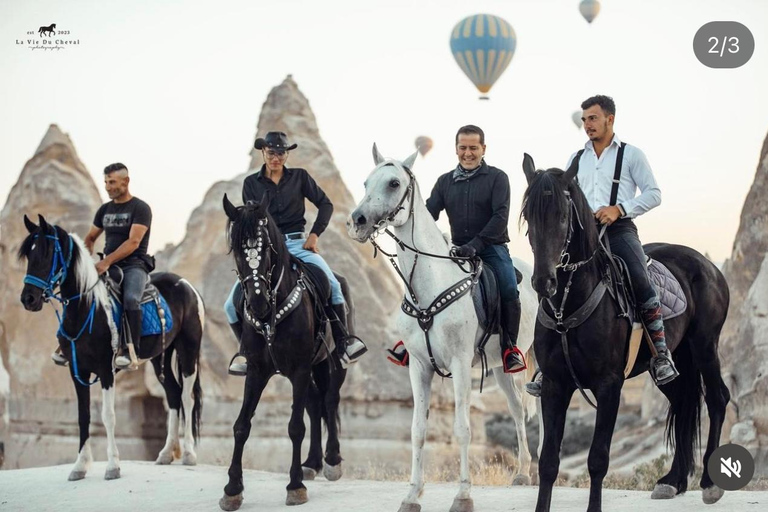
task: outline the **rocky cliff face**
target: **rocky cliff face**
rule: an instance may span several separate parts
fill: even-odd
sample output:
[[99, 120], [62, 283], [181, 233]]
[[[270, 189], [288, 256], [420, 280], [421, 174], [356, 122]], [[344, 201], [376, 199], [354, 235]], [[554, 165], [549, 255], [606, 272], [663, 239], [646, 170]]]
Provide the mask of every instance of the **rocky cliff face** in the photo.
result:
[[768, 319], [768, 138], [765, 139], [754, 181], [745, 201], [741, 216], [741, 221], [734, 243], [732, 255], [724, 264], [723, 271], [728, 281], [731, 294], [731, 306], [721, 342], [724, 369], [732, 400], [724, 436], [733, 442], [747, 446], [756, 458], [756, 473], [763, 476], [768, 475], [768, 362]]
[[[96, 185], [78, 156], [70, 138], [55, 125], [51, 125], [33, 156], [25, 165], [0, 214], [1, 239], [0, 248], [0, 361], [4, 366], [0, 371], [0, 441], [5, 447], [5, 468], [45, 464], [72, 459], [76, 455], [77, 443], [61, 442], [60, 435], [76, 436], [77, 414], [75, 394], [69, 371], [53, 365], [49, 357], [57, 344], [55, 333], [58, 326], [55, 314], [50, 305], [36, 313], [26, 312], [19, 300], [27, 263], [18, 261], [16, 256], [19, 246], [28, 233], [23, 222], [24, 213], [36, 221], [38, 213], [44, 215], [46, 219], [84, 237], [92, 223], [94, 213], [102, 202]], [[148, 394], [141, 375], [129, 374], [119, 378], [122, 405]], [[126, 420], [133, 415], [127, 406], [122, 406], [119, 415], [122, 434], [130, 437], [141, 433], [138, 422]], [[94, 433], [98, 436], [100, 417], [99, 409], [100, 394], [96, 391], [92, 393]], [[140, 398], [134, 405], [141, 407]], [[144, 443], [134, 442], [137, 447]]]

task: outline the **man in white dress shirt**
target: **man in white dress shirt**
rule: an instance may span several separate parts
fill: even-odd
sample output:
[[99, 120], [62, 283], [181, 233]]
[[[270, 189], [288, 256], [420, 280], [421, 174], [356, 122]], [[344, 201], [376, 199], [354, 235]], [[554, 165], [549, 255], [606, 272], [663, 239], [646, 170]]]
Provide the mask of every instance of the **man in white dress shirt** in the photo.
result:
[[[629, 271], [636, 301], [647, 329], [658, 354], [651, 362], [651, 370], [658, 385], [666, 384], [678, 376], [667, 347], [659, 298], [647, 274], [646, 257], [639, 239], [637, 229], [632, 219], [649, 211], [661, 203], [661, 193], [645, 155], [639, 148], [622, 142], [614, 132], [615, 104], [612, 98], [601, 94], [589, 98], [582, 103], [584, 127], [589, 140], [583, 149], [573, 154], [567, 163], [566, 170], [575, 158], [579, 158], [578, 183], [585, 195], [598, 223], [607, 225], [606, 233], [612, 252], [624, 259]], [[535, 396], [540, 396], [540, 377], [526, 386], [529, 393]], [[620, 173], [618, 187], [614, 187], [614, 175]], [[617, 160], [622, 165], [617, 169]], [[637, 188], [641, 193], [636, 196]]]

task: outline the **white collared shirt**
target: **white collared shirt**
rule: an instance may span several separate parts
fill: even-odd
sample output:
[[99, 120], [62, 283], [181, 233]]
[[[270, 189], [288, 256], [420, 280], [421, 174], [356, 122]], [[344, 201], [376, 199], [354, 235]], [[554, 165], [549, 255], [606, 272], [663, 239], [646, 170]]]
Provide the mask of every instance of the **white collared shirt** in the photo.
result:
[[[640, 149], [627, 143], [624, 151], [622, 169], [617, 197], [617, 201], [626, 213], [626, 217], [634, 218], [651, 210], [661, 203], [661, 193], [646, 157]], [[621, 141], [615, 133], [612, 142], [603, 151], [599, 159], [595, 153], [592, 141], [587, 142], [579, 162], [578, 182], [593, 211], [610, 204], [610, 198], [617, 156]], [[566, 170], [576, 156], [575, 152], [569, 159]], [[637, 188], [641, 193], [636, 196]]]

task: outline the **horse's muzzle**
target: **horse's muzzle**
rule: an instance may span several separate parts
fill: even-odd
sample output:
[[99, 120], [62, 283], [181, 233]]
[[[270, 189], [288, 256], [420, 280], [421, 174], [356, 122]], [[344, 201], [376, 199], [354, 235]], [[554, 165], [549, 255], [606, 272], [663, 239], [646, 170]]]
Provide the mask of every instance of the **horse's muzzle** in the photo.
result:
[[546, 276], [534, 276], [532, 279], [532, 286], [539, 296], [547, 298], [553, 297], [557, 291], [557, 278], [553, 275]]
[[28, 311], [36, 312], [41, 310], [43, 306], [43, 302], [42, 297], [38, 294], [28, 291], [24, 290], [20, 296], [20, 300], [25, 309]]
[[350, 216], [346, 222], [348, 234], [351, 238], [359, 242], [365, 242], [369, 237], [372, 231], [372, 227], [367, 217], [356, 209]]

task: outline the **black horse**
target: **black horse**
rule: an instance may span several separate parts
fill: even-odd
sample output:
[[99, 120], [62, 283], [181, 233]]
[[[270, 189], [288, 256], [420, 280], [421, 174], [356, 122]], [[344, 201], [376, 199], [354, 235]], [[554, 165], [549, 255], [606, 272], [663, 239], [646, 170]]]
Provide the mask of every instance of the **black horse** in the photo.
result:
[[[308, 501], [306, 488], [302, 482], [305, 476], [312, 478], [322, 465], [321, 430], [320, 416], [325, 421], [328, 432], [324, 473], [330, 481], [341, 477], [341, 456], [338, 436], [340, 389], [346, 374], [333, 350], [323, 345], [317, 346], [316, 341], [326, 330], [326, 324], [318, 310], [324, 307], [317, 298], [307, 292], [308, 277], [295, 266], [298, 262], [289, 253], [282, 235], [268, 211], [266, 198], [260, 203], [250, 202], [244, 206], [234, 207], [225, 194], [223, 201], [224, 209], [228, 218], [229, 248], [234, 254], [237, 274], [242, 286], [244, 298], [243, 315], [245, 319], [242, 340], [243, 354], [248, 361], [242, 409], [234, 425], [235, 448], [228, 473], [229, 479], [219, 504], [223, 510], [237, 510], [243, 502], [242, 453], [251, 430], [251, 421], [263, 391], [272, 376], [279, 374], [291, 380], [293, 392], [292, 410], [288, 431], [293, 446], [286, 505], [298, 505]], [[305, 433], [304, 412], [306, 406], [312, 421], [310, 455], [301, 469], [301, 446]]]
[[56, 28], [56, 24], [55, 23], [48, 26], [42, 26], [40, 27], [38, 33], [41, 38], [44, 34], [48, 34], [49, 36], [53, 35], [54, 32]]
[[[115, 398], [113, 358], [117, 343], [117, 329], [112, 316], [112, 305], [106, 285], [99, 277], [87, 250], [78, 235], [67, 233], [62, 227], [49, 225], [41, 215], [37, 226], [25, 216], [24, 221], [29, 234], [19, 249], [19, 259], [27, 258], [27, 275], [20, 299], [27, 311], [40, 311], [44, 303], [55, 299], [61, 302], [63, 310], [57, 335], [61, 350], [68, 362], [78, 401], [80, 441], [78, 458], [68, 480], [83, 479], [92, 461], [89, 439], [90, 409], [90, 386], [100, 379], [103, 393], [102, 416], [108, 439], [108, 462], [105, 479], [120, 478], [119, 456], [115, 440]], [[157, 464], [170, 464], [176, 456], [181, 456], [184, 464], [196, 465], [195, 443], [197, 439], [202, 408], [202, 396], [198, 367], [204, 320], [203, 300], [189, 282], [172, 273], [153, 273], [150, 278], [166, 301], [172, 315], [172, 327], [166, 334], [141, 337], [138, 355], [143, 360], [151, 359], [157, 376], [164, 388], [169, 408], [167, 442], [157, 458]], [[179, 445], [179, 410], [184, 420], [184, 446]], [[171, 362], [174, 351], [177, 356], [177, 376], [173, 371]], [[89, 383], [90, 375], [95, 373], [96, 379]]]
[[[688, 303], [686, 312], [665, 322], [667, 341], [680, 374], [678, 378], [659, 388], [670, 402], [666, 433], [667, 441], [675, 450], [671, 470], [657, 482], [652, 498], [671, 498], [686, 491], [688, 478], [694, 471], [694, 450], [699, 439], [701, 402], [704, 391], [710, 422], [707, 446], [703, 459], [703, 474], [700, 482], [704, 503], [715, 503], [724, 492], [714, 485], [707, 469], [708, 458], [718, 446], [726, 408], [730, 395], [721, 375], [718, 353], [719, 334], [725, 321], [729, 303], [728, 285], [719, 270], [701, 254], [685, 246], [658, 243], [644, 246], [646, 253], [665, 265], [680, 282]], [[617, 303], [605, 294], [589, 317], [577, 327], [568, 330], [564, 341], [560, 333], [537, 322], [534, 338], [536, 358], [543, 372], [542, 397], [544, 436], [539, 466], [540, 486], [536, 511], [542, 512], [550, 510], [552, 490], [559, 469], [561, 444], [568, 405], [577, 386], [566, 362], [566, 346], [575, 374], [583, 387], [592, 390], [598, 405], [594, 435], [588, 459], [591, 482], [588, 512], [600, 511], [602, 484], [608, 468], [610, 445], [619, 406], [630, 326], [626, 318], [620, 318]], [[532, 158], [526, 154], [523, 167], [529, 186], [525, 193], [521, 216], [527, 221], [534, 260], [533, 287], [542, 298], [541, 307], [552, 317], [550, 302], [558, 307], [565, 300], [562, 318], [567, 318], [585, 304], [604, 276], [608, 256], [600, 247], [593, 213], [574, 178], [578, 171], [578, 158], [565, 173], [558, 169], [536, 172]], [[643, 345], [629, 378], [641, 374], [649, 369], [650, 350]]]

